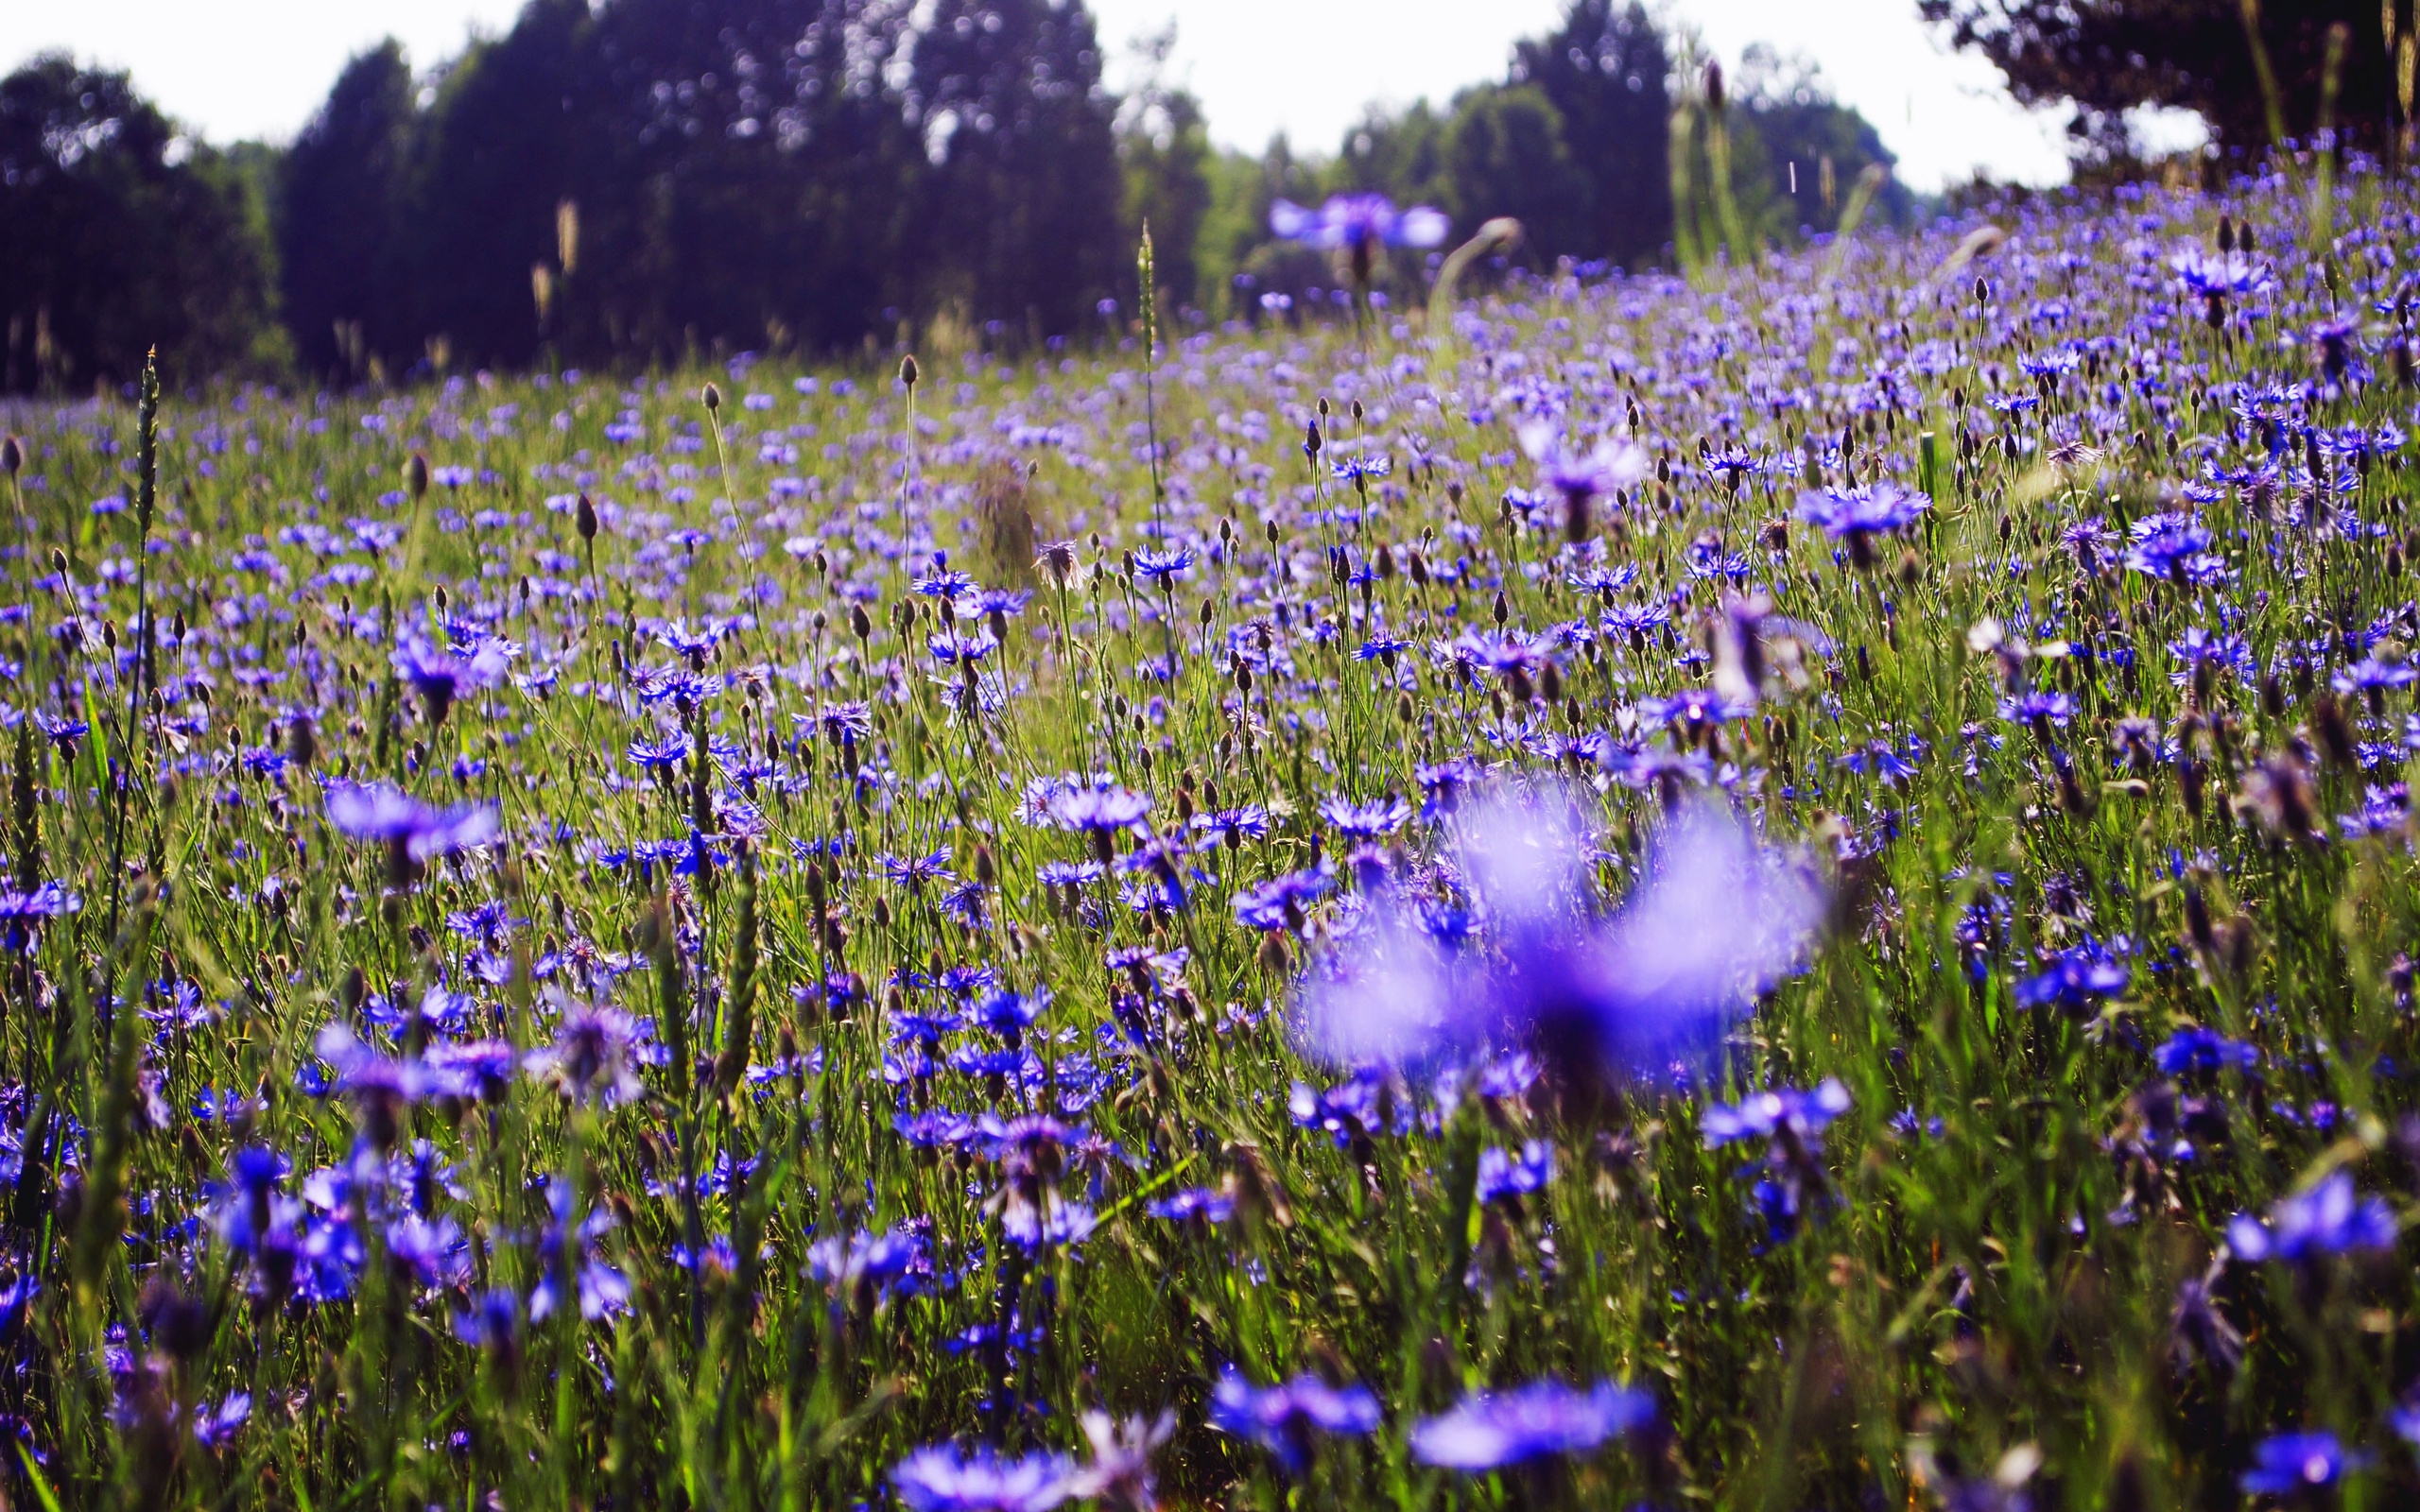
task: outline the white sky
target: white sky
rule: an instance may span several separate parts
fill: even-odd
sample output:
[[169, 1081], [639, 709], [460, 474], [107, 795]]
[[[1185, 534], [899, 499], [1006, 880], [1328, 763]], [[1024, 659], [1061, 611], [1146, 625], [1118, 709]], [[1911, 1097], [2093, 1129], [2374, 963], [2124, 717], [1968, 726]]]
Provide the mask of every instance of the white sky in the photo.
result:
[[[1369, 101], [1443, 100], [1462, 86], [1501, 76], [1513, 40], [1546, 30], [1559, 16], [1564, 0], [1091, 0], [1106, 50], [1119, 60], [1129, 40], [1177, 21], [1179, 41], [1170, 72], [1201, 97], [1216, 139], [1255, 151], [1282, 129], [1300, 149], [1332, 151]], [[0, 67], [51, 46], [131, 70], [138, 88], [213, 141], [290, 137], [317, 106], [348, 56], [391, 33], [422, 68], [457, 52], [472, 28], [509, 29], [519, 0], [0, 0]], [[2009, 100], [1988, 64], [1939, 48], [1917, 19], [1915, 0], [1661, 0], [1673, 18], [1697, 26], [1717, 56], [1733, 62], [1747, 44], [1762, 40], [1816, 60], [1842, 100], [1860, 109], [1901, 160], [1901, 176], [1917, 190], [1932, 190], [1985, 166], [1996, 177], [2040, 183], [2066, 177], [2058, 122], [2031, 116]]]

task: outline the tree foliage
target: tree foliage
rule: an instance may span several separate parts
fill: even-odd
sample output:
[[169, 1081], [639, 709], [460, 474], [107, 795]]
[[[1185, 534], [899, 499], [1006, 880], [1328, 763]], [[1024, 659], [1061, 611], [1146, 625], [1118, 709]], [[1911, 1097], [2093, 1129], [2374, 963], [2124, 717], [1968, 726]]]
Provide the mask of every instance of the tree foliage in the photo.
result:
[[[2267, 102], [2238, 0], [1921, 0], [1926, 17], [1945, 26], [1957, 45], [1979, 51], [2000, 69], [2017, 99], [2031, 105], [2069, 104], [2076, 112], [2070, 130], [2104, 150], [2124, 150], [2124, 112], [2144, 105], [2182, 108], [2201, 113], [2219, 142], [2240, 148], [2260, 146], [2268, 140]], [[2336, 121], [2353, 139], [2377, 143], [2394, 129], [2398, 109], [2394, 53], [2383, 21], [2399, 13], [2397, 29], [2408, 34], [2414, 22], [2406, 0], [2269, 0], [2259, 8], [2258, 33], [2275, 76], [2286, 129], [2307, 135], [2320, 121], [2330, 27], [2346, 26]]]
[[0, 82], [0, 386], [11, 390], [131, 380], [155, 344], [173, 373], [198, 374], [273, 358], [276, 334], [265, 212], [225, 157], [187, 137], [135, 94], [127, 75], [81, 68], [64, 58], [44, 56]]

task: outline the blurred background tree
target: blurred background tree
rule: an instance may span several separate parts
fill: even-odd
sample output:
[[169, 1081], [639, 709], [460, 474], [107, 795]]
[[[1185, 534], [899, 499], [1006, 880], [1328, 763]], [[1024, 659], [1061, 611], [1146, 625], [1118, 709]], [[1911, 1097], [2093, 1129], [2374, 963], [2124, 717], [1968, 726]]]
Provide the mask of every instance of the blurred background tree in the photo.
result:
[[[1921, 0], [1925, 16], [1947, 26], [1953, 42], [1991, 59], [2021, 103], [2072, 107], [2070, 132], [2087, 152], [2102, 157], [2132, 155], [2126, 113], [2141, 105], [2179, 108], [2200, 113], [2217, 142], [2237, 149], [2269, 143], [2268, 105], [2238, 0]], [[2287, 131], [2308, 137], [2319, 120], [2330, 28], [2346, 27], [2336, 121], [2352, 140], [2375, 147], [2384, 144], [2399, 119], [2394, 39], [2414, 29], [2411, 0], [2266, 0], [2256, 8], [2258, 32], [2274, 74]]]
[[267, 212], [255, 186], [226, 156], [183, 134], [135, 93], [126, 74], [88, 71], [56, 56], [38, 59], [0, 82], [0, 323], [7, 338], [0, 381], [10, 391], [44, 387], [67, 391], [134, 378], [154, 343], [176, 371], [272, 366], [283, 359], [283, 335], [275, 320]]
[[[1216, 148], [1200, 102], [1169, 76], [1174, 32], [1142, 40], [1124, 98], [1104, 86], [1102, 46], [1083, 0], [529, 0], [511, 28], [419, 74], [391, 43], [354, 58], [292, 146], [212, 149], [182, 134], [120, 77], [40, 59], [0, 85], [0, 310], [8, 322], [7, 387], [73, 387], [128, 375], [154, 338], [182, 376], [299, 368], [316, 382], [383, 382], [476, 365], [649, 364], [759, 350], [866, 351], [906, 342], [1001, 347], [1132, 335], [1135, 235], [1150, 221], [1167, 329], [1332, 303], [1340, 275], [1325, 253], [1270, 238], [1269, 206], [1362, 191], [1444, 209], [1461, 238], [1493, 216], [1516, 215], [1529, 232], [1492, 269], [1672, 266], [1674, 122], [1703, 118], [1702, 46], [1640, 0], [1571, 0], [1554, 29], [1514, 46], [1500, 77], [1444, 100], [1369, 112], [1329, 153], [1276, 140], [1259, 153]], [[2260, 109], [2237, 0], [1921, 0], [1952, 36], [2001, 62], [2020, 98], [2074, 102], [2087, 150], [2135, 103], [2200, 109], [2227, 143], [2256, 135]], [[1734, 215], [1711, 225], [1703, 132], [1686, 142], [1691, 229], [1761, 247], [1833, 231], [1861, 173], [1892, 163], [1878, 134], [1806, 64], [1752, 48], [1735, 71], [1726, 114]], [[2295, 121], [2313, 118], [2326, 26], [2352, 0], [2271, 0], [2262, 26]], [[2359, 135], [2392, 116], [2390, 55], [2377, 10], [2364, 10], [2345, 64], [2342, 116]], [[1380, 274], [1383, 290], [1416, 298], [1424, 258], [1402, 252]], [[1924, 207], [1887, 180], [1868, 214], [1906, 224]]]

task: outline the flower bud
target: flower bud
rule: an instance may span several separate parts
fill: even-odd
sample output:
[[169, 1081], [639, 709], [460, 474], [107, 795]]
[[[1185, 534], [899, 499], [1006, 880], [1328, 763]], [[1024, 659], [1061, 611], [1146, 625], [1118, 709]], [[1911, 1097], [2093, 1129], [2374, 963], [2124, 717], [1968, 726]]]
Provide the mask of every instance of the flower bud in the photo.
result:
[[412, 501], [417, 502], [426, 495], [430, 482], [430, 469], [424, 455], [415, 452], [406, 461], [404, 468], [405, 490]]

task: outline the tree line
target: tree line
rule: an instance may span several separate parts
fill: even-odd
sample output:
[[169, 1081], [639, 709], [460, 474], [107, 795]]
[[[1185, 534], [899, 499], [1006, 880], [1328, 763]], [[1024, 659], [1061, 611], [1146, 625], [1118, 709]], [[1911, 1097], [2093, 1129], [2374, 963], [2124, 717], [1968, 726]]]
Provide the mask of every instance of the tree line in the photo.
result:
[[[1874, 129], [1806, 70], [1757, 51], [1713, 92], [1694, 42], [1632, 0], [1573, 0], [1555, 30], [1516, 46], [1504, 76], [1443, 102], [1370, 113], [1331, 154], [1300, 154], [1282, 138], [1258, 156], [1215, 149], [1199, 100], [1164, 81], [1168, 38], [1150, 46], [1141, 82], [1121, 95], [1105, 87], [1103, 43], [1080, 0], [532, 0], [509, 32], [418, 74], [392, 42], [354, 58], [290, 146], [215, 147], [178, 129], [119, 75], [43, 56], [0, 82], [0, 388], [70, 390], [128, 378], [154, 342], [183, 373], [293, 371], [340, 386], [466, 367], [559, 362], [630, 366], [750, 350], [843, 351], [938, 335], [1010, 348], [1108, 335], [1132, 315], [1136, 233], [1153, 228], [1161, 301], [1179, 321], [1269, 317], [1337, 282], [1322, 255], [1270, 236], [1270, 203], [1367, 190], [1440, 207], [1461, 237], [1495, 216], [1517, 216], [1528, 235], [1505, 255], [1535, 266], [1668, 264], [1673, 246], [1748, 248], [1833, 230], [1858, 180], [1891, 161]], [[1710, 107], [1727, 128], [1730, 193], [1717, 225], [1689, 189]], [[1905, 219], [1916, 202], [1892, 184], [1869, 213]], [[2000, 34], [1968, 16], [1980, 46]]]

